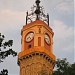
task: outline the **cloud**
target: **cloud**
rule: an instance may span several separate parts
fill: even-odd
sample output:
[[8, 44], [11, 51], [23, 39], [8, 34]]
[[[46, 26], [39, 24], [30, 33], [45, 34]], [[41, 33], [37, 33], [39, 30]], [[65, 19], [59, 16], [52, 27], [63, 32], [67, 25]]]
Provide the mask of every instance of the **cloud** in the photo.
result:
[[[68, 61], [72, 62], [72, 61], [74, 61], [74, 30], [73, 27], [68, 26], [68, 25], [64, 24], [64, 22], [59, 20], [55, 20], [53, 21], [53, 27], [52, 27], [54, 32], [54, 52], [57, 58], [61, 57], [60, 58], [68, 58]], [[73, 60], [71, 61], [71, 60]], [[64, 54], [63, 54], [64, 53]], [[70, 56], [69, 55], [70, 55]], [[70, 57], [70, 58], [69, 57]]]
[[64, 1], [64, 0], [59, 3], [58, 4], [55, 8], [55, 11], [56, 9], [58, 13], [59, 12], [66, 14], [64, 13], [68, 14], [72, 14], [74, 10], [74, 1], [73, 0], [71, 1], [66, 1], [68, 0]]
[[3, 63], [0, 63], [0, 70], [5, 69], [7, 69], [9, 74], [10, 75], [19, 75], [19, 70], [20, 70], [18, 65], [17, 62], [18, 57], [7, 56], [9, 57], [5, 59]]
[[[48, 9], [48, 8], [46, 9], [50, 11], [50, 16], [51, 22], [52, 24], [54, 19], [55, 21], [55, 19], [63, 21], [66, 25], [71, 26], [75, 27], [74, 26], [74, 0], [60, 0], [56, 1], [52, 0], [55, 2], [51, 3], [54, 5]], [[49, 9], [52, 8], [51, 10]]]
[[53, 24], [53, 28], [55, 32], [55, 34], [58, 34], [56, 35], [55, 35], [57, 39], [65, 39], [69, 38], [74, 35], [74, 28], [73, 27], [69, 27], [69, 26], [64, 24], [62, 21], [58, 20], [54, 20]]
[[32, 6], [35, 1], [35, 0], [30, 1], [32, 0], [0, 0], [0, 10], [6, 9], [10, 9], [14, 11], [27, 11], [29, 8], [30, 10], [31, 4]]
[[1, 27], [0, 32], [5, 32], [9, 30], [13, 30], [16, 29], [14, 30], [18, 29], [17, 30], [21, 28], [21, 25], [22, 27], [25, 23], [25, 12], [19, 12], [15, 11], [17, 12], [11, 10], [5, 9], [7, 10], [2, 10], [0, 13], [0, 29]]
[[5, 10], [0, 11], [0, 21], [2, 21], [3, 23], [4, 19], [6, 23], [6, 21], [9, 22], [11, 21], [12, 22], [16, 20], [17, 22], [17, 20], [20, 21], [21, 20], [22, 22], [22, 18], [26, 16], [24, 16], [25, 14], [25, 12], [23, 12], [13, 11], [9, 9], [5, 9]]

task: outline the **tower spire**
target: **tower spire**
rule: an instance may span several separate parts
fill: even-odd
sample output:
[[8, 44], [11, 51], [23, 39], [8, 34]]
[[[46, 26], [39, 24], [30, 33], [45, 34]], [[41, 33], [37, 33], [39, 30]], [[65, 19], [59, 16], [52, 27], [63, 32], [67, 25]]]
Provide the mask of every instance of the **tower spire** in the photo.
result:
[[46, 15], [43, 11], [43, 6], [40, 6], [40, 2], [42, 2], [40, 0], [36, 0], [35, 3], [37, 5], [33, 5], [32, 10], [30, 14], [27, 12], [26, 19], [26, 24], [27, 24], [36, 20], [40, 20], [43, 21], [49, 25], [49, 15], [48, 14]]

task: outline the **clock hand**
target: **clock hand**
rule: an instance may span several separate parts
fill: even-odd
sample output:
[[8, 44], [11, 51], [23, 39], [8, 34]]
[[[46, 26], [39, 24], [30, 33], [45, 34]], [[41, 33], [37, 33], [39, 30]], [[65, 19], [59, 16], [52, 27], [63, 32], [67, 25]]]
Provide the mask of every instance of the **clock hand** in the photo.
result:
[[44, 38], [47, 39], [49, 38]]
[[31, 39], [29, 36], [27, 39]]

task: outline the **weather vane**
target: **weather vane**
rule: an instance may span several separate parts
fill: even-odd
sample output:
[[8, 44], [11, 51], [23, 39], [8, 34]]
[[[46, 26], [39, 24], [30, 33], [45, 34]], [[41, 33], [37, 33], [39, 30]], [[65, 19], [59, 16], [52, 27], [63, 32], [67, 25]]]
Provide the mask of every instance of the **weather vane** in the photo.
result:
[[29, 14], [27, 10], [26, 20], [26, 24], [32, 22], [36, 20], [41, 20], [48, 24], [49, 26], [49, 15], [47, 14], [46, 16], [43, 11], [43, 7], [41, 6], [40, 5], [40, 0], [37, 0], [35, 1], [36, 5], [33, 5], [32, 10], [33, 11]]

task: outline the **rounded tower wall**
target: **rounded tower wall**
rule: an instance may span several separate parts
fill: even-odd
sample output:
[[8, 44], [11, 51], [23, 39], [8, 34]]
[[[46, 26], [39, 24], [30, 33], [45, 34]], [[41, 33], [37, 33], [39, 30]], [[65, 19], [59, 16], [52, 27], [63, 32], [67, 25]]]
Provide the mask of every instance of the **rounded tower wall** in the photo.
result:
[[41, 75], [45, 74], [48, 75], [52, 75], [52, 71], [54, 67], [53, 64], [54, 66], [55, 61], [54, 61], [44, 54], [42, 53], [33, 53], [31, 54], [26, 56], [26, 58], [24, 55], [23, 59], [20, 60], [20, 69], [21, 75]]

